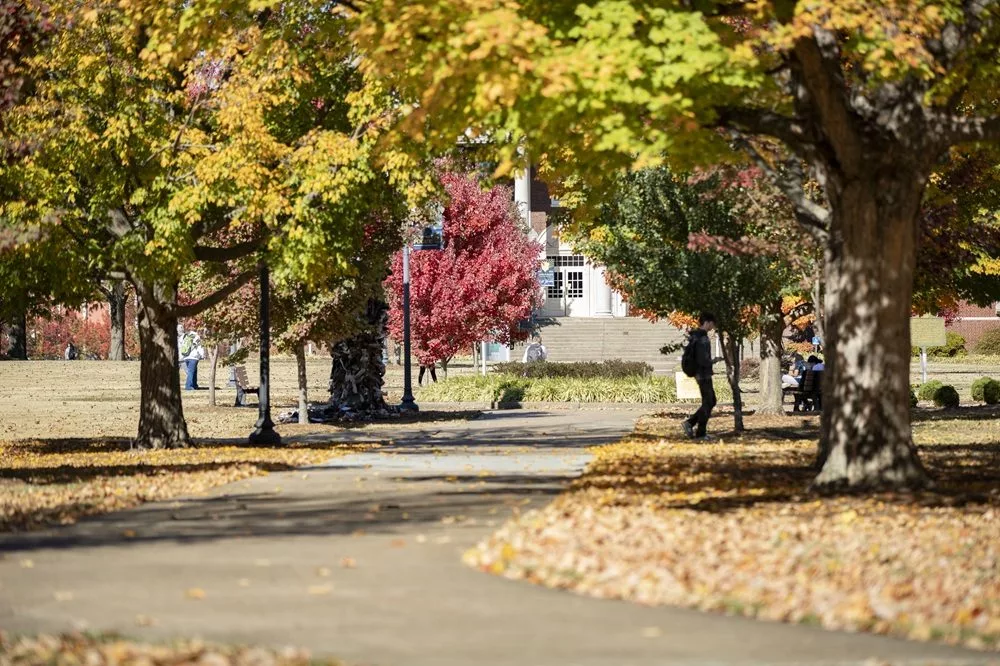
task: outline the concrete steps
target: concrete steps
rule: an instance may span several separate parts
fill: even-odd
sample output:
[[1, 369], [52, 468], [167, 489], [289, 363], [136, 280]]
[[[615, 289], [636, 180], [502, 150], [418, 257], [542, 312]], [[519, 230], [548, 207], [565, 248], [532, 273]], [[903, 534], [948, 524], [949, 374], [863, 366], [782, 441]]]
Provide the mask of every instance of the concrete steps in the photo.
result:
[[[660, 348], [667, 344], [681, 342], [686, 334], [664, 321], [652, 323], [640, 318], [562, 318], [545, 320], [540, 331], [550, 361], [600, 361], [614, 359], [645, 362], [651, 365], [657, 373], [673, 372], [681, 352], [668, 357], [660, 353]], [[519, 360], [523, 353], [523, 346], [519, 346], [512, 351], [512, 358]]]

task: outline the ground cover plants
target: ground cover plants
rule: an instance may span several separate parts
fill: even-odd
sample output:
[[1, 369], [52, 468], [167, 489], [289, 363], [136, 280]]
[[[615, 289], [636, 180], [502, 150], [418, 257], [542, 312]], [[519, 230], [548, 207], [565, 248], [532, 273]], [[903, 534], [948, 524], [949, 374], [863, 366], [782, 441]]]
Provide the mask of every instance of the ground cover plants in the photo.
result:
[[633, 435], [616, 444], [595, 449], [596, 458], [569, 490], [547, 507], [518, 516], [466, 554], [466, 563], [492, 573], [593, 596], [689, 607], [714, 612], [960, 644], [979, 649], [1000, 650], [1000, 541], [1000, 411], [981, 407], [946, 413], [916, 410], [913, 435], [936, 486], [925, 492], [835, 496], [812, 495], [807, 489], [815, 473], [816, 420], [749, 416], [744, 437], [724, 434], [711, 443], [690, 443], [679, 432], [680, 412], [644, 419]]
[[[453, 377], [424, 388], [418, 396], [422, 402], [462, 402], [466, 401], [485, 402], [584, 402], [591, 403], [604, 402], [645, 404], [677, 402], [676, 382], [672, 377], [652, 376], [635, 376], [610, 379], [604, 378], [557, 377], [527, 378], [514, 375], [492, 373], [486, 376], [467, 376]], [[732, 399], [732, 393], [724, 377], [717, 377], [715, 382], [718, 399], [723, 402]]]

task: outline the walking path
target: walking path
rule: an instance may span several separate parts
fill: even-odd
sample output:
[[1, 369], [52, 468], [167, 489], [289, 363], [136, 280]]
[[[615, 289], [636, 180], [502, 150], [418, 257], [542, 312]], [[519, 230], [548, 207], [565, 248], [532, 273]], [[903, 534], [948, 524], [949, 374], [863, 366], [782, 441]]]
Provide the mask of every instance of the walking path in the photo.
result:
[[345, 432], [345, 440], [393, 440], [377, 451], [333, 459], [324, 466], [254, 478], [218, 489], [210, 496], [152, 505], [45, 532], [0, 536], [0, 627], [14, 631], [111, 630], [142, 639], [197, 636], [216, 641], [300, 646], [356, 664], [384, 666], [610, 666], [678, 664], [858, 664], [877, 656], [895, 663], [988, 663], [980, 654], [877, 637], [826, 632], [816, 629], [587, 598], [486, 575], [462, 566], [460, 556], [513, 512], [548, 502], [587, 462], [586, 446], [615, 441], [630, 430], [639, 413], [625, 411], [491, 412], [471, 421]]

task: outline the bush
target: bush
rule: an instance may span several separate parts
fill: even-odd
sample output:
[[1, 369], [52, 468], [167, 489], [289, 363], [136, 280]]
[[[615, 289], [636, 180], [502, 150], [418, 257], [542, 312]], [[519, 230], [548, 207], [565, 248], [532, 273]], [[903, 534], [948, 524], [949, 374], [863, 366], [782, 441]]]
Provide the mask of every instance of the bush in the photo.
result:
[[[928, 348], [927, 352], [929, 358], [952, 358], [966, 356], [967, 354], [965, 338], [954, 332], [950, 331], [946, 333], [946, 344], [942, 346]], [[912, 355], [919, 358], [920, 349], [916, 347], [912, 347]]]
[[1000, 381], [991, 380], [984, 386], [983, 395], [983, 401], [989, 405], [995, 405], [1000, 403]]
[[[527, 378], [496, 374], [491, 374], [486, 377], [467, 375], [453, 377], [429, 386], [420, 391], [419, 400], [429, 402], [518, 402], [522, 401], [539, 402], [609, 402], [646, 404], [676, 402], [676, 386], [673, 378], [652, 376], [610, 379], [602, 378]], [[732, 392], [724, 378], [716, 379], [716, 393], [720, 401], [732, 400]]]
[[929, 401], [933, 400], [937, 390], [944, 386], [942, 382], [938, 380], [932, 380], [920, 386], [917, 393], [920, 400]]
[[980, 354], [997, 356], [1000, 355], [1000, 328], [995, 328], [986, 332], [978, 341], [975, 347], [975, 351]]
[[971, 388], [971, 394], [972, 400], [979, 402], [984, 402], [984, 387], [993, 380], [987, 377], [981, 377], [973, 382]]
[[933, 397], [933, 401], [937, 406], [947, 408], [955, 408], [959, 406], [960, 402], [960, 398], [956, 389], [953, 386], [947, 385], [937, 389]]
[[911, 408], [917, 407], [918, 403], [918, 399], [913, 387], [911, 385], [909, 395], [910, 393], [910, 402]]
[[601, 362], [545, 362], [523, 363], [513, 362], [499, 363], [492, 366], [493, 373], [526, 378], [578, 378], [582, 379], [597, 378], [613, 379], [635, 377], [647, 377], [653, 373], [653, 367], [643, 362], [614, 359]]

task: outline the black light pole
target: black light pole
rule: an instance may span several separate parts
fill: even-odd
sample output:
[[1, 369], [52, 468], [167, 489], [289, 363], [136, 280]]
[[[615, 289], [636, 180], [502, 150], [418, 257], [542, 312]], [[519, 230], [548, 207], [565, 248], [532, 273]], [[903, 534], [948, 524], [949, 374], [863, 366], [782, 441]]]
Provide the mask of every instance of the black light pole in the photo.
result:
[[254, 429], [249, 436], [249, 443], [260, 445], [280, 445], [281, 437], [274, 429], [274, 425], [270, 415], [269, 384], [269, 350], [270, 342], [269, 319], [269, 271], [265, 262], [261, 261], [259, 265], [260, 297], [260, 380], [258, 392], [259, 410], [259, 417]]
[[404, 391], [400, 407], [401, 411], [418, 412], [419, 408], [412, 393], [412, 386], [410, 352], [411, 345], [410, 338], [410, 271], [409, 260], [410, 252], [409, 241], [403, 247], [403, 326], [404, 348]]

